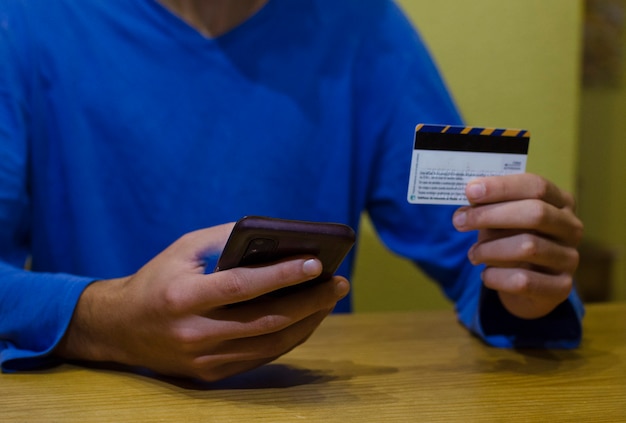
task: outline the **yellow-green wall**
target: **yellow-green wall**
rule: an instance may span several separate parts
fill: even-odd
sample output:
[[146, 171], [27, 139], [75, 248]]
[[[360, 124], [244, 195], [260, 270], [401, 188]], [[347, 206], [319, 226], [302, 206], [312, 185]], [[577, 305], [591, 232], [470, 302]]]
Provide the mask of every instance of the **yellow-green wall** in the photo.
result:
[[[579, 211], [585, 225], [585, 235], [590, 241], [598, 242], [607, 247], [615, 253], [616, 259], [613, 269], [613, 300], [626, 300], [626, 110], [626, 62], [622, 62], [621, 82], [618, 86], [600, 87], [588, 87], [583, 90], [582, 97], [581, 120]], [[626, 30], [622, 37], [622, 57], [626, 58]]]
[[[576, 186], [580, 87], [580, 45], [582, 25], [582, 0], [399, 0], [401, 5], [419, 29], [438, 63], [467, 123], [473, 125], [523, 128], [531, 131], [532, 136], [527, 170], [546, 176], [573, 193]], [[449, 307], [435, 286], [416, 271], [412, 265], [390, 255], [377, 241], [370, 224], [366, 219], [353, 280], [355, 311]]]

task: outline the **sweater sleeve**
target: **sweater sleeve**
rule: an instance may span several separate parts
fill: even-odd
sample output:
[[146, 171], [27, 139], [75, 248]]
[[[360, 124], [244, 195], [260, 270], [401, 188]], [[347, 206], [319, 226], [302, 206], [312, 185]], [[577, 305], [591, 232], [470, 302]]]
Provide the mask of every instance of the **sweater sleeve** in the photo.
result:
[[3, 371], [12, 371], [38, 367], [49, 363], [49, 355], [64, 334], [80, 295], [91, 279], [68, 275], [36, 273], [24, 269], [29, 252], [30, 225], [32, 205], [29, 198], [29, 181], [27, 175], [29, 153], [28, 148], [29, 141], [28, 124], [29, 119], [27, 61], [26, 52], [30, 51], [23, 33], [27, 31], [25, 23], [13, 9], [15, 2], [3, 2], [0, 8], [0, 366]]
[[576, 293], [572, 292], [569, 298], [546, 317], [533, 320], [520, 319], [505, 311], [496, 293], [483, 287], [481, 278], [482, 266], [472, 266], [467, 257], [467, 252], [476, 239], [477, 233], [459, 233], [452, 225], [453, 206], [411, 205], [406, 200], [415, 125], [419, 123], [460, 124], [462, 119], [427, 49], [417, 33], [401, 12], [391, 5], [376, 33], [379, 37], [370, 40], [362, 54], [363, 60], [370, 64], [369, 71], [361, 83], [361, 92], [366, 98], [359, 103], [370, 105], [365, 110], [366, 118], [361, 120], [366, 126], [361, 129], [361, 137], [374, 136], [374, 142], [380, 145], [374, 166], [375, 172], [367, 207], [373, 223], [381, 239], [390, 250], [411, 260], [437, 281], [448, 298], [455, 303], [458, 319], [468, 330], [490, 345], [504, 347], [572, 348], [579, 344], [582, 336], [581, 322], [584, 312], [582, 304]]
[[61, 274], [49, 274], [29, 272], [2, 262], [0, 266], [0, 364], [3, 372], [29, 370], [56, 363], [50, 354], [63, 336], [71, 319], [76, 304], [85, 287], [90, 283], [91, 279]]

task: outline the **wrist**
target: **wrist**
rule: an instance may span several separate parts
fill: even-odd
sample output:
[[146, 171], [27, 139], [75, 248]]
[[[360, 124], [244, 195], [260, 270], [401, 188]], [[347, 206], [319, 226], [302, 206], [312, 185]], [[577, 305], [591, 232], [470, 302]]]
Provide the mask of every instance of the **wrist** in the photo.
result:
[[124, 284], [127, 278], [112, 279], [96, 281], [85, 288], [79, 299], [68, 327], [63, 337], [55, 349], [55, 355], [60, 358], [75, 360], [124, 362], [123, 351], [119, 350], [118, 343], [114, 341], [119, 335], [120, 322], [123, 315], [121, 308], [123, 298], [122, 293]]

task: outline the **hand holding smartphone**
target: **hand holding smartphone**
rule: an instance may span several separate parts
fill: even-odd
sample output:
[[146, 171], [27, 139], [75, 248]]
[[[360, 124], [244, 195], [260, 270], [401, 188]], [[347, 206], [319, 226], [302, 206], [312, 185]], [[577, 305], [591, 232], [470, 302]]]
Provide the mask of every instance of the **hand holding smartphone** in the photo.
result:
[[280, 219], [260, 216], [245, 216], [236, 223], [220, 256], [215, 271], [219, 271], [238, 267], [265, 264], [300, 255], [314, 255], [322, 262], [323, 270], [318, 277], [306, 283], [311, 283], [328, 280], [332, 277], [355, 242], [355, 234], [352, 228], [344, 224], [324, 222], [316, 222]]

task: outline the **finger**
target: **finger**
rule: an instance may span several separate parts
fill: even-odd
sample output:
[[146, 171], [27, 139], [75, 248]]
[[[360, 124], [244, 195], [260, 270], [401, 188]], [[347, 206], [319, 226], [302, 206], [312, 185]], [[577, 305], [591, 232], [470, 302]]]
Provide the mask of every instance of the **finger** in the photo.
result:
[[252, 337], [233, 339], [223, 342], [216, 348], [207, 351], [212, 364], [227, 363], [237, 361], [262, 360], [274, 359], [290, 351], [305, 342], [313, 332], [329, 314], [331, 310], [324, 310], [313, 314], [279, 331], [256, 336]]
[[197, 315], [182, 322], [175, 336], [177, 344], [186, 345], [188, 349], [198, 351], [205, 350], [217, 340], [222, 341], [233, 339], [254, 337], [281, 331], [321, 311], [327, 313], [333, 309], [338, 300], [346, 296], [349, 290], [349, 283], [345, 278], [336, 277], [328, 281], [295, 291], [283, 296], [266, 295], [255, 300], [243, 302], [231, 307], [222, 307], [210, 310], [203, 315]]
[[520, 234], [527, 233], [526, 231], [518, 229], [492, 229], [488, 228], [479, 230], [477, 240], [478, 238], [478, 242], [484, 242], [496, 240], [504, 238], [512, 237]]
[[513, 295], [531, 298], [552, 298], [561, 301], [565, 300], [569, 294], [572, 288], [572, 277], [568, 274], [549, 275], [544, 273], [534, 271], [530, 269], [518, 268], [505, 268], [489, 267], [484, 270], [482, 277], [484, 283], [486, 287]]
[[466, 187], [466, 194], [471, 204], [482, 204], [503, 202], [524, 199], [537, 199], [548, 203], [558, 208], [569, 208], [574, 211], [575, 205], [573, 196], [557, 187], [556, 185], [546, 179], [534, 174], [525, 173], [521, 174], [508, 175], [480, 178], [475, 179], [469, 182]]
[[230, 340], [222, 343], [216, 348], [207, 351], [193, 360], [193, 371], [197, 377], [210, 381], [218, 380], [254, 368], [272, 361], [290, 351], [307, 340], [314, 331], [328, 314], [330, 310], [326, 310], [314, 314], [280, 331], [254, 337]]
[[550, 312], [557, 305], [566, 300], [572, 289], [573, 283], [572, 276], [567, 274], [551, 275], [537, 272], [527, 269], [517, 269], [488, 267], [483, 273], [482, 278], [486, 287], [497, 291], [506, 308], [515, 315], [522, 318], [538, 318]]
[[550, 240], [532, 234], [524, 233], [505, 238], [478, 242], [468, 251], [468, 257], [473, 264], [483, 264], [496, 267], [518, 267], [520, 263], [529, 264], [539, 267], [553, 274], [565, 273], [573, 274], [578, 266], [579, 258], [578, 251], [574, 248], [565, 247]]
[[582, 223], [570, 209], [559, 209], [545, 202], [538, 200], [518, 200], [520, 201], [507, 202], [469, 207], [460, 207], [453, 216], [453, 223], [456, 228], [461, 231], [488, 229], [515, 229], [526, 232], [531, 231], [539, 232], [564, 244], [574, 246], [578, 245], [582, 237], [583, 229]]
[[335, 277], [329, 281], [309, 286], [304, 286], [300, 289], [290, 291], [286, 294], [274, 295], [266, 295], [257, 299], [237, 304], [231, 307], [222, 308], [212, 311], [210, 315], [214, 329], [220, 330], [223, 338], [240, 338], [257, 336], [282, 330], [321, 311], [329, 312], [334, 308], [337, 302], [348, 294], [350, 284], [344, 277]]
[[213, 367], [206, 364], [204, 365], [195, 366], [193, 372], [184, 376], [196, 378], [208, 382], [216, 382], [232, 376], [239, 375], [274, 361], [275, 358], [264, 358], [264, 359], [241, 361], [228, 362], [216, 367]]
[[318, 276], [322, 270], [322, 263], [317, 258], [296, 258], [265, 266], [253, 267], [240, 267], [208, 274], [189, 275], [184, 281], [168, 289], [165, 300], [171, 312], [191, 312], [200, 314], [213, 308], [241, 302], [256, 298], [275, 290], [310, 280]]

